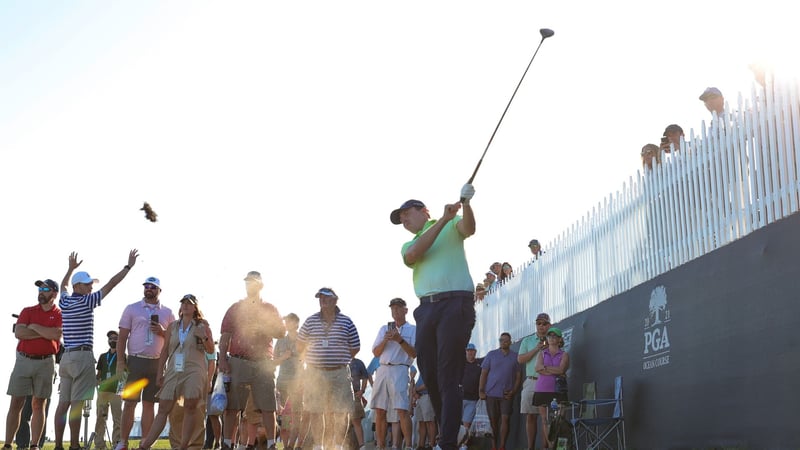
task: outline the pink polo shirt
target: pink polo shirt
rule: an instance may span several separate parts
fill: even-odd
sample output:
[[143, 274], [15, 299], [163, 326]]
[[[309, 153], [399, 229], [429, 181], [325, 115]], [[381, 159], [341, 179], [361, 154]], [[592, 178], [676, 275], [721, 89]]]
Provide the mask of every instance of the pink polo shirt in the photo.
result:
[[170, 309], [159, 302], [155, 304], [149, 304], [142, 300], [127, 306], [123, 312], [119, 325], [119, 329], [126, 329], [130, 331], [127, 343], [127, 354], [152, 358], [158, 358], [164, 345], [164, 337], [149, 331], [151, 315], [157, 314], [159, 318], [159, 323], [166, 329], [169, 324], [175, 321], [175, 316]]

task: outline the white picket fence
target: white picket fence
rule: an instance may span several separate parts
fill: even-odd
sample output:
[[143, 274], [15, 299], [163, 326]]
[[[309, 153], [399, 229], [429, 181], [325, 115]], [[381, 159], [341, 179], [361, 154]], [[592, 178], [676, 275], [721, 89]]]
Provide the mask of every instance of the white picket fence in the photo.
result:
[[535, 317], [541, 311], [549, 312], [554, 322], [571, 316], [797, 211], [800, 167], [800, 105], [797, 80], [774, 81], [768, 76], [766, 89], [753, 87], [749, 101], [739, 94], [737, 107], [732, 112], [728, 104], [722, 118], [715, 117], [707, 128], [703, 122], [699, 137], [691, 130], [689, 139], [663, 163], [630, 178], [620, 190], [604, 199], [588, 213], [544, 247], [545, 253], [535, 262], [529, 262], [508, 282], [476, 305], [477, 320], [472, 339], [482, 353], [494, 348], [500, 332], [509, 331], [515, 340], [535, 332]]

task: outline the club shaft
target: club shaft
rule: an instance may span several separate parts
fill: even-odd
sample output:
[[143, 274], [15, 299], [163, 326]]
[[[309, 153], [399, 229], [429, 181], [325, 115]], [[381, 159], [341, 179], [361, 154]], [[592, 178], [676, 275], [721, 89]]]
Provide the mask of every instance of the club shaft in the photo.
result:
[[[472, 174], [467, 183], [471, 185], [492, 142], [508, 110], [533, 62], [545, 38], [544, 36], [537, 47], [524, 72], [512, 94], [492, 134]], [[464, 201], [463, 197], [460, 201]]]

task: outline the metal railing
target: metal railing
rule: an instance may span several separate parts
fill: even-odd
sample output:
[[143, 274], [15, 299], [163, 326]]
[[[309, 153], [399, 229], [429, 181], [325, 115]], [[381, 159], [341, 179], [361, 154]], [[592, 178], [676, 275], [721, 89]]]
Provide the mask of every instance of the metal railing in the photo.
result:
[[740, 94], [734, 112], [727, 105], [723, 117], [714, 116], [708, 127], [702, 122], [700, 136], [690, 130], [690, 137], [666, 160], [629, 178], [620, 191], [609, 195], [544, 248], [545, 252], [536, 262], [530, 261], [508, 281], [476, 304], [477, 320], [472, 339], [482, 353], [492, 349], [500, 333], [508, 330], [516, 340], [535, 332], [534, 319], [539, 312], [548, 312], [555, 321], [571, 316], [797, 211], [800, 167], [800, 104], [797, 80], [774, 81], [769, 75], [764, 88], [754, 86], [748, 101]]

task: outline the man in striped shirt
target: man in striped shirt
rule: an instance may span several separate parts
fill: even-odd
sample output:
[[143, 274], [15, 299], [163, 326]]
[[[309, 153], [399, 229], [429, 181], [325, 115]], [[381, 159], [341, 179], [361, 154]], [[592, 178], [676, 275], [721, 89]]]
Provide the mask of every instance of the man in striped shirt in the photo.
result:
[[350, 377], [349, 362], [360, 351], [360, 340], [356, 327], [349, 317], [341, 313], [337, 305], [338, 297], [331, 288], [323, 287], [314, 295], [319, 299], [320, 311], [307, 318], [298, 333], [297, 344], [298, 350], [305, 353], [304, 359], [307, 364], [303, 399], [304, 403], [304, 411], [310, 414], [310, 428], [315, 442], [314, 450], [319, 450], [323, 447], [341, 450], [348, 423], [348, 416], [353, 410], [354, 395]]
[[[82, 408], [85, 401], [93, 399], [96, 381], [93, 348], [94, 310], [116, 285], [122, 281], [136, 262], [138, 255], [138, 250], [134, 249], [129, 252], [127, 264], [97, 292], [92, 292], [93, 284], [99, 282], [86, 272], [76, 272], [73, 276], [73, 271], [83, 263], [78, 260], [77, 253], [72, 252], [69, 257], [68, 270], [61, 284], [61, 295], [59, 306], [62, 310], [63, 326], [63, 335], [65, 351], [59, 366], [60, 388], [60, 396], [55, 415], [55, 450], [63, 450], [63, 437], [67, 421], [67, 412], [71, 410], [69, 418], [70, 434], [70, 449], [80, 448], [79, 440]], [[73, 294], [67, 294], [68, 283], [72, 280]]]

